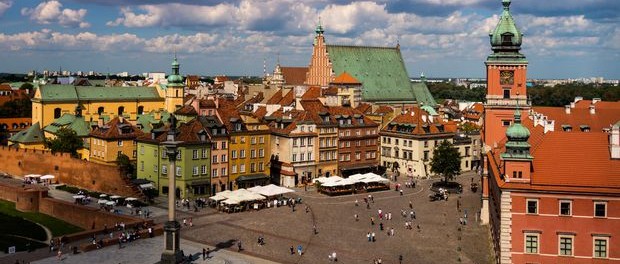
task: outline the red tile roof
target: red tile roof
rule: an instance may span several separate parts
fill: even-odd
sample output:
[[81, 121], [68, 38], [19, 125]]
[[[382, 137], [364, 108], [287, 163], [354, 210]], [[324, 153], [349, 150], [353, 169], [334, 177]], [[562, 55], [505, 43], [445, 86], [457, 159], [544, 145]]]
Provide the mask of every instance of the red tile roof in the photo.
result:
[[197, 114], [196, 110], [192, 106], [188, 105], [184, 105], [184, 106], [174, 112], [174, 114], [189, 116], [196, 116]]
[[144, 134], [141, 130], [134, 126], [125, 118], [121, 121], [119, 117], [116, 117], [108, 122], [102, 127], [98, 127], [94, 129], [90, 132], [90, 136], [97, 138], [108, 139], [108, 140], [117, 139], [134, 139], [143, 135]]
[[368, 103], [361, 103], [355, 108], [359, 111], [363, 113], [370, 113], [370, 112], [372, 109], [372, 105]]
[[336, 84], [361, 84], [361, 82], [349, 74], [346, 71], [344, 72], [338, 76], [331, 82], [329, 83]]
[[285, 84], [290, 85], [303, 85], [305, 81], [307, 72], [308, 72], [308, 67], [280, 67], [281, 71], [284, 78]]
[[336, 96], [338, 93], [338, 87], [332, 86], [328, 87], [324, 92], [325, 97], [326, 96], [328, 95], [332, 96]]
[[276, 91], [272, 96], [266, 103], [267, 104], [278, 104], [279, 101], [282, 100], [283, 96], [283, 92], [281, 88], [280, 90]]
[[321, 88], [318, 86], [312, 86], [308, 88], [308, 89], [303, 95], [301, 99], [304, 100], [313, 100], [318, 98], [321, 97]]
[[455, 123], [450, 121], [446, 122], [436, 116], [431, 118], [429, 114], [418, 107], [413, 107], [411, 112], [400, 114], [394, 117], [381, 131], [384, 132], [401, 133], [399, 134], [405, 133], [411, 135], [420, 135], [443, 134], [455, 133], [457, 131], [457, 127]]
[[292, 89], [277, 103], [283, 106], [288, 106], [292, 105], [295, 101], [294, 93], [294, 89]]
[[608, 128], [620, 120], [620, 102], [599, 102], [595, 104], [595, 114], [591, 114], [589, 110], [590, 101], [579, 101], [575, 106], [575, 108], [571, 108], [570, 114], [567, 114], [564, 107], [533, 107], [534, 112], [540, 113], [547, 116], [547, 120], [554, 120], [554, 131], [562, 131], [562, 125], [572, 125], [572, 132], [580, 132], [579, 126], [584, 125], [590, 126], [591, 131], [602, 131], [603, 128]]
[[[492, 167], [497, 181], [501, 187], [506, 188], [533, 190], [566, 192], [611, 193], [620, 194], [620, 160], [611, 158], [609, 148], [609, 134], [601, 131], [604, 123], [595, 115], [589, 114], [588, 108], [582, 107], [571, 108], [571, 114], [565, 114], [563, 107], [534, 107], [535, 111], [550, 115], [550, 119], [556, 119], [556, 128], [558, 124], [558, 118], [562, 122], [577, 124], [585, 123], [591, 126], [591, 132], [581, 132], [579, 128], [573, 127], [573, 132], [565, 132], [561, 129], [545, 133], [541, 125], [534, 127], [533, 121], [528, 118], [523, 119], [523, 123], [530, 131], [531, 135], [528, 141], [531, 146], [531, 154], [533, 158], [533, 171], [531, 177], [531, 184], [522, 183], [506, 182], [499, 177], [500, 153], [505, 151], [505, 140], [499, 144], [499, 148], [495, 149], [487, 155], [494, 164]], [[613, 113], [606, 113], [606, 120], [620, 120], [620, 110]], [[605, 109], [606, 105], [601, 104], [597, 110], [597, 114], [611, 109]], [[618, 104], [607, 104], [612, 110]]]

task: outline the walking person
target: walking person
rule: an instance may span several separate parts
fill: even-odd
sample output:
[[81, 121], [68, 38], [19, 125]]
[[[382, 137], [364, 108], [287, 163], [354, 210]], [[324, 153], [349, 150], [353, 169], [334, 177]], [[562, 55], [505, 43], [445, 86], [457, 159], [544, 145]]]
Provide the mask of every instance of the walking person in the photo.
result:
[[291, 244], [290, 249], [290, 254], [293, 255], [294, 253], [294, 248]]
[[401, 255], [399, 255], [399, 264], [402, 264], [403, 258], [403, 256]]
[[313, 231], [314, 235], [318, 234], [318, 231], [316, 225], [313, 225]]
[[205, 248], [202, 249], [202, 254], [203, 260], [206, 260], [206, 256], [207, 252]]
[[368, 242], [369, 242], [373, 241], [371, 239], [371, 234], [369, 231], [367, 234], [367, 238]]
[[355, 221], [359, 221], [359, 217], [358, 214], [356, 214], [354, 215]]
[[242, 249], [242, 243], [240, 239], [238, 242], [238, 251], [239, 253]]
[[372, 232], [371, 234], [372, 242], [376, 242], [375, 233], [376, 232]]
[[298, 245], [297, 247], [297, 251], [300, 256], [302, 255], [303, 251], [302, 245]]

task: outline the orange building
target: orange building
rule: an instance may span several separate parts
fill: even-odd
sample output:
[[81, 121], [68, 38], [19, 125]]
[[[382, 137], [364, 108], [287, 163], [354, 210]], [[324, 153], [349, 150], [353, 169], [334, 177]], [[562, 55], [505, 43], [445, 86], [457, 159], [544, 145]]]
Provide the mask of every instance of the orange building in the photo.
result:
[[[620, 263], [620, 243], [617, 239], [620, 235], [620, 102], [585, 101], [579, 98], [565, 107], [534, 107], [528, 112], [518, 107], [525, 99], [520, 92], [518, 98], [513, 98], [513, 91], [526, 91], [518, 85], [525, 77], [525, 65], [512, 65], [512, 70], [490, 68], [488, 60], [489, 86], [486, 105], [485, 140], [488, 149], [483, 177], [483, 206], [480, 218], [489, 225], [497, 263]], [[504, 0], [504, 11], [498, 28], [506, 26], [510, 1]], [[505, 94], [504, 98], [496, 98], [501, 88]], [[501, 86], [512, 78], [513, 86]], [[502, 73], [502, 71], [513, 71], [515, 75]], [[514, 37], [508, 45], [515, 46]], [[502, 37], [512, 35], [500, 32]], [[507, 127], [502, 121], [510, 121]]]

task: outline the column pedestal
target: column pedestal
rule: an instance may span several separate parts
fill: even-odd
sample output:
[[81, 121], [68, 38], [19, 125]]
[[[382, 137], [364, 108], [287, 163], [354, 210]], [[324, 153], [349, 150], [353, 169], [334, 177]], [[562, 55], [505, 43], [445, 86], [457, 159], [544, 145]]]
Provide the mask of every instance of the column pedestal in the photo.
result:
[[158, 263], [165, 264], [176, 264], [182, 262], [184, 257], [181, 252], [179, 244], [180, 240], [180, 223], [176, 221], [167, 221], [164, 225], [164, 232], [165, 246], [161, 256], [161, 261]]

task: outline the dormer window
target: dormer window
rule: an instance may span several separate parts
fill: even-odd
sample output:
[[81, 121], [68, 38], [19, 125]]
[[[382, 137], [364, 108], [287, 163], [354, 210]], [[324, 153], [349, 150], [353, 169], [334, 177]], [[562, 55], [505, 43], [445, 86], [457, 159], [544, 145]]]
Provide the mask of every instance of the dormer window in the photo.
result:
[[590, 132], [590, 128], [589, 125], [581, 125], [580, 128], [581, 132]]
[[363, 118], [359, 118], [358, 121], [359, 124], [364, 124], [364, 119]]
[[562, 130], [565, 132], [571, 132], [572, 130], [572, 126], [570, 125], [562, 125]]
[[241, 129], [241, 123], [235, 123], [235, 131], [241, 131], [242, 127]]
[[505, 33], [501, 35], [502, 41], [502, 45], [512, 45], [513, 37], [514, 35], [511, 33]]

